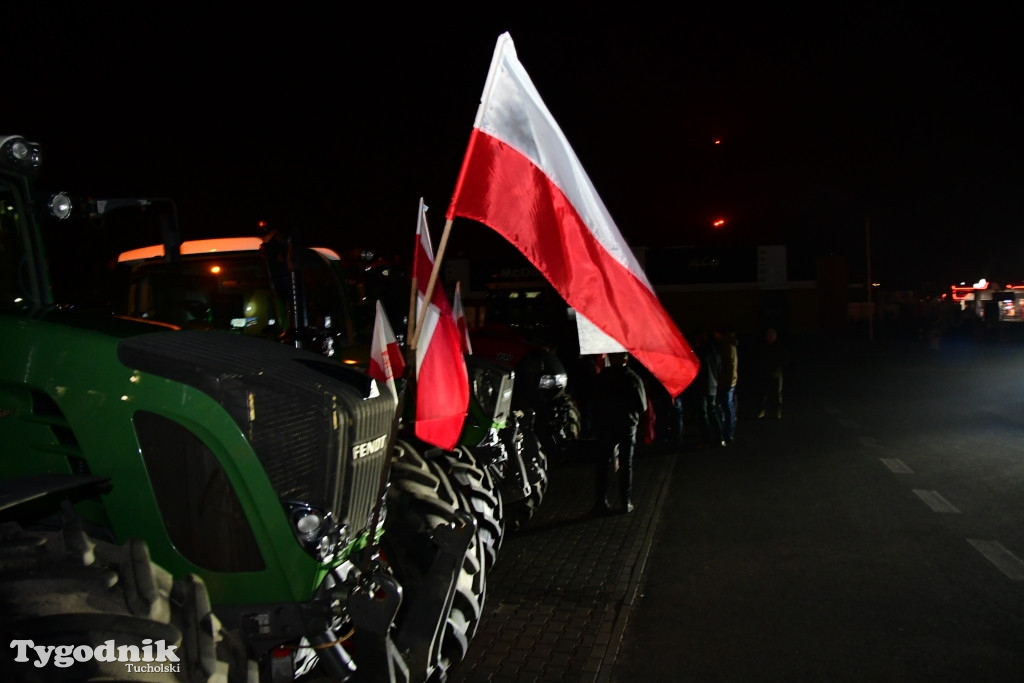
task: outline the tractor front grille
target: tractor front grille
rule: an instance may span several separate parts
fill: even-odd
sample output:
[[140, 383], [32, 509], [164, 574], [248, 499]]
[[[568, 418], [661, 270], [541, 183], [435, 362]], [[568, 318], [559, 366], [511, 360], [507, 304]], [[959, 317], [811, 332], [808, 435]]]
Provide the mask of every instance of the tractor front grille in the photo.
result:
[[299, 501], [332, 511], [336, 519], [356, 529], [364, 527], [375, 503], [386, 453], [384, 443], [395, 409], [390, 396], [371, 396], [372, 380], [363, 374], [311, 352], [230, 333], [177, 331], [156, 333], [124, 340], [119, 347], [119, 359], [129, 367], [197, 387], [221, 405], [245, 434], [281, 501]]

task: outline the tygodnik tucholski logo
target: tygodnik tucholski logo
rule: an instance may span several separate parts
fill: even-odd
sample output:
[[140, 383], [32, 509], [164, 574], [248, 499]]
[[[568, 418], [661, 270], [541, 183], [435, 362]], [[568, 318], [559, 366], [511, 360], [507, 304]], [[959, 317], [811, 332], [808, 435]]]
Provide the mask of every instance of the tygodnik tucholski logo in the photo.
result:
[[176, 653], [177, 645], [167, 645], [164, 640], [152, 640], [147, 638], [141, 641], [142, 645], [117, 645], [114, 640], [108, 640], [95, 648], [89, 645], [35, 645], [34, 641], [28, 639], [12, 640], [9, 646], [15, 650], [14, 662], [21, 664], [30, 664], [37, 668], [43, 668], [51, 665], [60, 668], [67, 668], [79, 663], [91, 661], [124, 663], [129, 673], [170, 672], [176, 673], [180, 671], [179, 657]]

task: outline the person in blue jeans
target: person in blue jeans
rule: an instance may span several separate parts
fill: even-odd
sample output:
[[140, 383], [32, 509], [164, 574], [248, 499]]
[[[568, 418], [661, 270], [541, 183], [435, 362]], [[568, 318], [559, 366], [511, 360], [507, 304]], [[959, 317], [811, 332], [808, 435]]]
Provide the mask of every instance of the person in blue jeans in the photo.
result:
[[714, 333], [721, 358], [721, 369], [719, 374], [717, 392], [718, 402], [721, 410], [723, 427], [723, 436], [726, 443], [731, 444], [735, 439], [737, 418], [736, 389], [738, 378], [738, 363], [737, 340], [734, 329], [729, 326], [724, 326]]

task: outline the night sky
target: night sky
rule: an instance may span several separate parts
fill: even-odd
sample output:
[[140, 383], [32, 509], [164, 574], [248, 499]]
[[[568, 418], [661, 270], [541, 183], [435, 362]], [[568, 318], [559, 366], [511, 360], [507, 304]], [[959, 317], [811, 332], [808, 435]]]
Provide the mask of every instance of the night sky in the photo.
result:
[[[870, 225], [874, 279], [891, 288], [970, 279], [1024, 280], [1024, 226], [1019, 40], [1022, 6], [923, 9], [894, 3], [804, 10], [703, 2], [693, 8], [575, 2], [442, 10], [293, 3], [240, 10], [191, 10], [183, 4], [134, 3], [117, 12], [92, 10], [93, 3], [32, 3], [4, 13], [6, 49], [0, 131], [25, 135], [44, 144], [48, 166], [43, 180], [57, 189], [100, 196], [167, 196], [177, 200], [186, 237], [251, 233], [259, 219], [298, 225], [315, 241], [341, 249], [411, 250], [418, 198], [424, 196], [437, 242], [497, 37], [509, 30], [524, 65], [577, 153], [627, 241], [634, 246], [789, 244], [847, 256], [853, 273], [864, 267], [866, 226]], [[451, 249], [472, 245], [488, 228], [459, 220]], [[710, 223], [719, 216], [727, 221], [718, 231]]]

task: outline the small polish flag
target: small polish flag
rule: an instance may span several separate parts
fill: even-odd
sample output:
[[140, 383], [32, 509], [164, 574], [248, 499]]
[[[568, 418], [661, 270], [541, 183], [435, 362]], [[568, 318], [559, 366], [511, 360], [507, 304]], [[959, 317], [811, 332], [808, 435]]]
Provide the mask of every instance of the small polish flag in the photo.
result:
[[434, 263], [434, 253], [426, 223], [426, 207], [420, 199], [413, 273], [417, 280], [417, 320], [422, 318], [416, 348], [416, 412], [415, 433], [421, 440], [450, 451], [457, 445], [464, 423], [469, 403], [469, 379], [461, 342], [450, 305], [442, 288], [436, 286], [429, 302], [425, 301], [427, 289]]
[[396, 404], [398, 403], [398, 395], [396, 387], [396, 377], [400, 377], [404, 374], [405, 362], [400, 348], [381, 303], [378, 299], [376, 303], [376, 311], [374, 327], [372, 337], [368, 372], [370, 376], [381, 383], [386, 384], [394, 397]]

